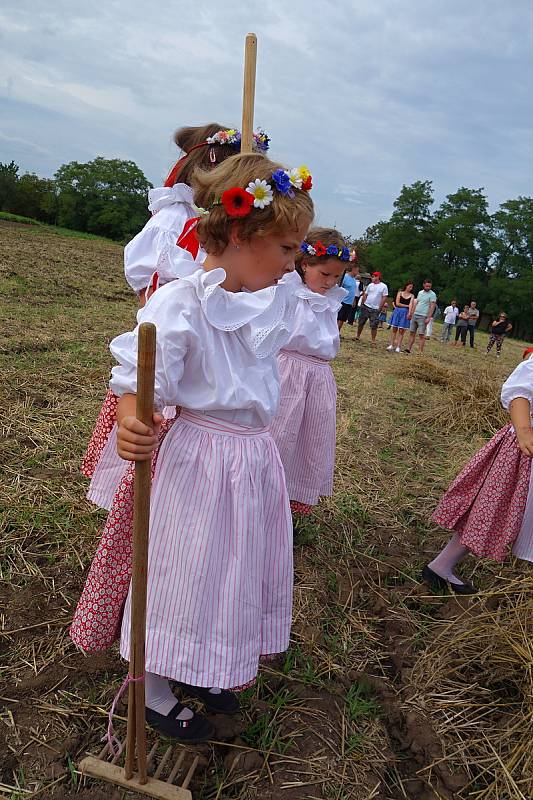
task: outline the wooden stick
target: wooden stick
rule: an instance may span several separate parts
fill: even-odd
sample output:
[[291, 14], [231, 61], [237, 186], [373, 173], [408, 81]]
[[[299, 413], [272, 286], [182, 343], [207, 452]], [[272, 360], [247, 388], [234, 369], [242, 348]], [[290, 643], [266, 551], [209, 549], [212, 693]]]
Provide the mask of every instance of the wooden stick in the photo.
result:
[[256, 67], [257, 45], [257, 38], [255, 34], [251, 33], [246, 35], [245, 46], [244, 80], [243, 89], [243, 106], [241, 140], [241, 153], [251, 153], [253, 149], [253, 131], [254, 109], [255, 89]]
[[[133, 557], [132, 574], [130, 648], [130, 676], [136, 679], [144, 678], [148, 547], [150, 503], [151, 465], [149, 460], [135, 462], [134, 497]], [[145, 689], [144, 680], [138, 680], [129, 684], [129, 693], [125, 774], [127, 780], [132, 779], [136, 748], [138, 779], [140, 784], [145, 784], [147, 779], [146, 735], [145, 726]], [[156, 327], [150, 323], [144, 323], [139, 326], [138, 349], [136, 418], [151, 427], [153, 423], [153, 409], [156, 339]]]

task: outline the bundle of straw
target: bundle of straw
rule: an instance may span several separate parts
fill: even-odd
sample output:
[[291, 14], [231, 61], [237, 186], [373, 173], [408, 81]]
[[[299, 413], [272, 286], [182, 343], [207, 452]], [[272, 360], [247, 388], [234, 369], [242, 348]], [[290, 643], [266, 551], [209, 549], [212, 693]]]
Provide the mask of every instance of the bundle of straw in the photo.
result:
[[408, 701], [429, 717], [446, 745], [446, 763], [451, 768], [463, 767], [471, 780], [456, 796], [473, 800], [530, 800], [533, 796], [533, 750], [531, 743], [533, 716], [533, 582], [530, 577], [507, 581], [501, 588], [483, 596], [476, 605], [470, 607], [458, 618], [446, 624], [412, 671], [413, 697]]

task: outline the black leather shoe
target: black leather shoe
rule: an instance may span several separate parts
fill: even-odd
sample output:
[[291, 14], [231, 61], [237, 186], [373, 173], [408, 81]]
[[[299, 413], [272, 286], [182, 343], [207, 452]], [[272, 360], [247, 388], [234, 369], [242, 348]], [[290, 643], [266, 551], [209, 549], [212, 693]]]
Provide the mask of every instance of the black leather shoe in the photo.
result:
[[187, 720], [180, 720], [175, 717], [183, 710], [184, 706], [181, 702], [177, 702], [168, 715], [161, 714], [147, 707], [145, 711], [145, 717], [146, 721], [151, 727], [168, 736], [182, 742], [191, 744], [203, 742], [213, 738], [215, 733], [215, 729], [211, 722], [201, 715], [195, 713], [191, 719]]
[[421, 575], [422, 580], [428, 584], [433, 591], [446, 592], [448, 588], [448, 581], [437, 574], [426, 564], [423, 568]]
[[240, 707], [236, 694], [228, 690], [222, 690], [218, 693], [209, 692], [209, 688], [203, 687], [198, 687], [179, 682], [175, 684], [187, 695], [200, 699], [206, 708], [210, 711], [215, 713], [230, 714], [235, 714], [239, 711]]
[[421, 577], [434, 591], [445, 592], [450, 588], [455, 594], [462, 595], [470, 595], [475, 594], [479, 591], [472, 583], [468, 582], [461, 584], [455, 584], [442, 577], [435, 572], [426, 564], [422, 571]]
[[453, 592], [458, 595], [472, 595], [478, 593], [479, 589], [472, 584], [472, 583], [468, 581], [462, 584], [457, 584], [450, 582], [450, 586]]

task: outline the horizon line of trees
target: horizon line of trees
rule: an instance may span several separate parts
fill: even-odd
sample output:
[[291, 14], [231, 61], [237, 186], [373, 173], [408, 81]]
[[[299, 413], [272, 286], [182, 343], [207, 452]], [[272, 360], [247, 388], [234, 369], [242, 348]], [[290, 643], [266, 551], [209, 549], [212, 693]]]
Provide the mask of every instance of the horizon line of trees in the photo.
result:
[[460, 307], [475, 300], [480, 311], [495, 318], [502, 310], [507, 313], [513, 325], [512, 335], [522, 338], [533, 338], [533, 198], [521, 196], [502, 203], [492, 215], [488, 210], [488, 201], [483, 188], [460, 187], [456, 192], [447, 195], [439, 207], [433, 210], [434, 194], [432, 181], [426, 180], [403, 186], [390, 219], [369, 227], [361, 238], [353, 241], [358, 249], [360, 266], [371, 271], [380, 271], [393, 294], [409, 280], [413, 281], [418, 292], [425, 277], [431, 280], [441, 306], [455, 299]]
[[[495, 316], [504, 309], [513, 323], [513, 334], [522, 338], [533, 337], [533, 198], [521, 196], [502, 203], [496, 212], [490, 214], [484, 189], [462, 187], [447, 196], [435, 210], [433, 181], [425, 180], [403, 186], [389, 219], [370, 226], [360, 238], [350, 237], [350, 241], [357, 249], [361, 268], [381, 272], [393, 294], [410, 279], [419, 289], [424, 278], [430, 278], [441, 305], [456, 299], [460, 306], [475, 300], [481, 311]], [[149, 218], [146, 194], [152, 186], [135, 162], [98, 157], [88, 163], [72, 162], [61, 165], [52, 179], [39, 178], [35, 173], [19, 174], [19, 167], [12, 161], [8, 164], [0, 163], [0, 210], [33, 218], [51, 224], [104, 236], [120, 241], [127, 241], [140, 230]]]
[[36, 219], [42, 222], [79, 231], [96, 234], [119, 241], [128, 240], [138, 232], [150, 217], [147, 207], [147, 192], [152, 186], [140, 168], [132, 161], [99, 157], [86, 163], [73, 161], [62, 165], [51, 179], [41, 178], [34, 173], [19, 174], [19, 166], [13, 161], [7, 164], [0, 163], [0, 210]]

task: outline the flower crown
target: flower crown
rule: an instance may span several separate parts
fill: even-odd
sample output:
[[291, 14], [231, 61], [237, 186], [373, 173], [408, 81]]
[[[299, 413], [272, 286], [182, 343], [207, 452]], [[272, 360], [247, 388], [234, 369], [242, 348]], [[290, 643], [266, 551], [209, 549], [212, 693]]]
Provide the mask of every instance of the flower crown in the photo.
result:
[[336, 257], [343, 261], [351, 261], [349, 248], [345, 247], [339, 248], [338, 246], [334, 245], [325, 246], [321, 241], [317, 241], [314, 245], [304, 242], [301, 244], [300, 248], [303, 253], [310, 256], [321, 257], [326, 256], [327, 258]]
[[[238, 218], [247, 216], [253, 208], [263, 209], [273, 202], [274, 188], [280, 193], [291, 198], [295, 196], [295, 189], [309, 191], [312, 187], [312, 177], [307, 167], [303, 165], [290, 170], [278, 169], [272, 174], [270, 183], [263, 179], [256, 179], [250, 182], [246, 189], [239, 187], [233, 187], [224, 191], [219, 199], [215, 200], [211, 208], [222, 204], [228, 216]], [[196, 208], [200, 215], [209, 213], [209, 209]]]
[[[213, 135], [206, 138], [207, 145], [230, 145], [239, 151], [241, 143], [241, 132], [236, 129], [228, 129], [219, 131]], [[270, 138], [262, 129], [258, 129], [258, 131], [253, 133], [253, 139], [255, 150], [259, 152], [267, 152], [269, 148]]]

